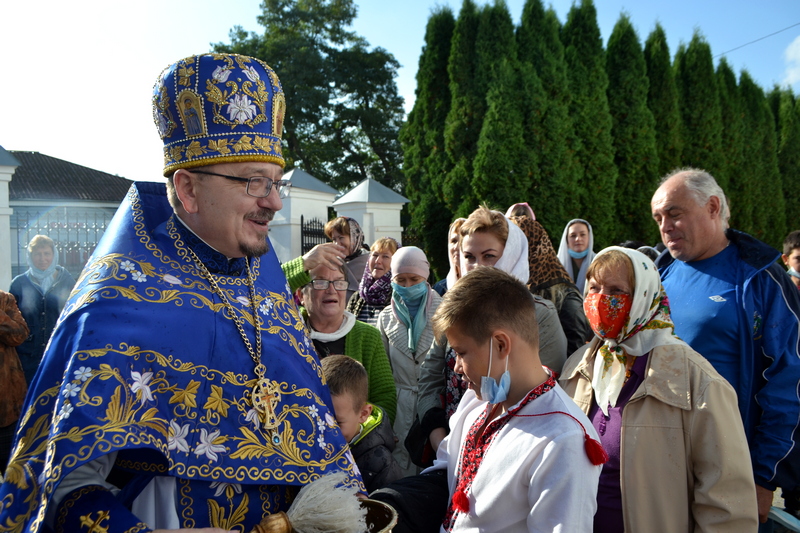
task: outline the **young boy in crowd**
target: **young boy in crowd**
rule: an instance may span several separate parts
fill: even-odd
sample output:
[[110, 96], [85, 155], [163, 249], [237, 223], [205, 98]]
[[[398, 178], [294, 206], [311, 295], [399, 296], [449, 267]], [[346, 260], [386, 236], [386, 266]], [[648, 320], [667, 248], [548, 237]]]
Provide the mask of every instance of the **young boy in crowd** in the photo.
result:
[[402, 477], [402, 473], [392, 454], [395, 444], [395, 439], [389, 419], [381, 408], [367, 402], [368, 392], [368, 374], [361, 363], [345, 355], [331, 355], [322, 360], [322, 369], [331, 393], [333, 406], [338, 424], [346, 441], [348, 441], [356, 463], [360, 471], [368, 492], [381, 488], [387, 484]]
[[788, 273], [796, 286], [800, 291], [800, 229], [790, 233], [784, 241], [782, 259], [788, 269]]
[[441, 531], [564, 532], [592, 531], [600, 466], [607, 458], [588, 419], [542, 366], [538, 353], [538, 340], [533, 297], [526, 287], [511, 275], [491, 267], [481, 267], [465, 275], [445, 296], [432, 320], [437, 337], [444, 335], [456, 354], [455, 370], [469, 386], [450, 421], [451, 431], [438, 448], [437, 461], [425, 473], [446, 468], [451, 497]]

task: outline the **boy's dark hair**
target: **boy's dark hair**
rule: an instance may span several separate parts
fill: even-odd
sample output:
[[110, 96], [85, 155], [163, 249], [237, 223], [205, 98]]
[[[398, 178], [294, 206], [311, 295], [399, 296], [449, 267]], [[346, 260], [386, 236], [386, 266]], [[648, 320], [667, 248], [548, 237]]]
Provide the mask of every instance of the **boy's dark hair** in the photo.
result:
[[481, 344], [488, 340], [494, 330], [502, 328], [511, 330], [531, 346], [538, 347], [539, 335], [535, 312], [535, 300], [527, 287], [510, 274], [493, 267], [478, 267], [461, 278], [455, 286], [447, 291], [432, 320], [434, 331], [438, 338], [445, 335], [446, 331], [455, 326], [462, 332]]
[[322, 359], [322, 368], [325, 379], [332, 395], [350, 394], [354, 400], [354, 408], [357, 412], [366, 404], [368, 397], [368, 376], [367, 372], [361, 363], [346, 355], [332, 355]]
[[784, 241], [783, 246], [783, 255], [789, 256], [793, 250], [800, 247], [800, 230], [795, 230], [788, 234]]

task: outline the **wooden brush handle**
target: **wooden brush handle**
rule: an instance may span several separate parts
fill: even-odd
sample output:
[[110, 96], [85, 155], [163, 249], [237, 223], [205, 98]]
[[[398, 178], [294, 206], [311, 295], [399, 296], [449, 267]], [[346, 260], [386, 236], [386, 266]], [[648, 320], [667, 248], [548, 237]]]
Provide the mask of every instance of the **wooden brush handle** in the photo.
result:
[[286, 513], [282, 512], [277, 513], [266, 516], [259, 524], [255, 526], [251, 533], [291, 533], [294, 531]]

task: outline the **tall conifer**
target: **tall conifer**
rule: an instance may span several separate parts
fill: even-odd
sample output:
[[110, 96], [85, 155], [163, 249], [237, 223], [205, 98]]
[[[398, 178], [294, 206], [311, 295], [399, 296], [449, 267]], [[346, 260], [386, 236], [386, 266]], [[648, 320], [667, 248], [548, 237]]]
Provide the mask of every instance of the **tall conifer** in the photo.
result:
[[705, 169], [718, 179], [720, 186], [726, 188], [724, 165], [720, 152], [722, 125], [719, 98], [710, 47], [703, 37], [696, 31], [688, 46], [681, 44], [676, 55], [675, 62], [676, 82], [682, 123], [683, 151], [683, 165]]
[[561, 33], [568, 69], [569, 85], [572, 93], [571, 114], [576, 134], [581, 143], [577, 158], [583, 169], [582, 181], [579, 187], [582, 216], [591, 222], [594, 230], [596, 247], [609, 245], [616, 234], [615, 223], [615, 191], [617, 176], [611, 132], [612, 122], [608, 105], [607, 94], [608, 80], [605, 69], [605, 57], [596, 16], [596, 10], [592, 0], [582, 0], [580, 6], [573, 4]]
[[716, 73], [722, 121], [721, 142], [720, 150], [725, 163], [724, 178], [714, 176], [722, 183], [728, 183], [723, 188], [732, 207], [732, 217], [731, 224], [742, 231], [752, 231], [753, 211], [754, 181], [750, 178], [748, 169], [744, 166], [744, 140], [746, 135], [743, 105], [735, 74], [725, 58], [721, 58]]
[[[517, 31], [517, 46], [522, 76], [530, 80], [522, 83], [526, 94], [522, 101], [524, 108], [524, 130], [528, 149], [538, 154], [538, 166], [532, 170], [531, 177], [533, 186], [525, 199], [533, 208], [539, 220], [551, 236], [559, 235], [568, 220], [581, 216], [578, 189], [582, 169], [575, 159], [578, 143], [569, 113], [571, 94], [569, 89], [564, 51], [559, 35], [561, 25], [553, 9], [545, 10], [541, 0], [527, 0], [523, 8], [520, 26]], [[525, 72], [525, 66], [532, 68], [532, 72]]]
[[787, 232], [800, 228], [800, 99], [796, 100], [790, 90], [782, 90], [779, 111], [781, 126], [778, 149], [778, 163], [781, 176], [785, 206]]
[[447, 229], [453, 213], [445, 205], [442, 193], [443, 180], [452, 165], [444, 149], [444, 135], [445, 123], [451, 100], [449, 77], [447, 69], [455, 20], [453, 13], [447, 6], [434, 11], [428, 21], [424, 45], [419, 64], [415, 104], [400, 135], [405, 154], [404, 169], [407, 178], [406, 195], [410, 200], [409, 209], [412, 219], [410, 228], [421, 239], [423, 248], [434, 270], [440, 278], [445, 275], [449, 264], [446, 250]]
[[[480, 13], [475, 55], [478, 90], [484, 96], [487, 112], [482, 118], [481, 130], [473, 164], [472, 186], [467, 188], [458, 211], [461, 216], [466, 216], [477, 207], [480, 202], [488, 200], [485, 191], [502, 188], [495, 185], [498, 180], [513, 182], [530, 186], [530, 181], [521, 181], [519, 176], [500, 176], [504, 172], [516, 168], [518, 173], [526, 164], [527, 154], [513, 149], [522, 147], [522, 136], [517, 87], [519, 74], [516, 65], [516, 49], [513, 20], [504, 0], [495, 0], [493, 4], [484, 6]], [[488, 114], [491, 109], [493, 123], [487, 126], [492, 139], [487, 142], [502, 150], [481, 150], [481, 144], [487, 144], [486, 134]], [[514, 153], [513, 161], [509, 161], [501, 153]], [[504, 126], [506, 130], [504, 141], [501, 131]], [[484, 164], [478, 166], [478, 156]], [[507, 147], [495, 145], [499, 141]], [[505, 209], [506, 205], [493, 205]]]
[[680, 115], [674, 73], [671, 63], [671, 56], [665, 32], [661, 25], [657, 24], [655, 28], [649, 35], [645, 44], [644, 53], [649, 82], [648, 95], [648, 106], [655, 119], [655, 128], [656, 148], [659, 159], [659, 166], [658, 175], [663, 176], [682, 165], [682, 143], [680, 128]]
[[740, 89], [744, 106], [746, 127], [745, 152], [746, 171], [748, 178], [755, 181], [754, 195], [751, 200], [753, 204], [753, 218], [752, 235], [778, 248], [785, 234], [785, 215], [783, 191], [778, 168], [777, 144], [773, 117], [764, 93], [755, 83], [747, 72], [743, 71], [740, 77]]
[[454, 29], [448, 67], [451, 96], [451, 106], [448, 113], [445, 129], [445, 147], [452, 165], [445, 178], [442, 189], [444, 201], [452, 213], [457, 213], [471, 182], [473, 172], [472, 163], [477, 152], [477, 144], [486, 108], [485, 93], [481, 93], [481, 85], [476, 58], [476, 44], [480, 20], [478, 10], [473, 0], [464, 0]]
[[609, 107], [612, 119], [612, 134], [615, 150], [615, 161], [618, 171], [616, 190], [617, 197], [624, 200], [617, 203], [616, 211], [618, 232], [615, 240], [633, 239], [653, 243], [657, 238], [657, 228], [650, 215], [650, 198], [657, 187], [659, 170], [655, 138], [655, 121], [647, 105], [648, 83], [644, 55], [638, 36], [627, 15], [623, 14], [616, 24], [609, 39], [606, 56], [607, 71], [609, 79], [608, 94]]

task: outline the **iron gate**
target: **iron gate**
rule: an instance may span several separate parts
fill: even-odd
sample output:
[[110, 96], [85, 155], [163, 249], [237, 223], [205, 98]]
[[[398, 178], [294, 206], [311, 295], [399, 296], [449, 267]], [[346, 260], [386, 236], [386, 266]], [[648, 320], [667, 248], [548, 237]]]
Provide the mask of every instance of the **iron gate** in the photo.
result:
[[10, 218], [12, 241], [12, 250], [16, 249], [16, 257], [12, 257], [12, 275], [15, 276], [28, 270], [27, 255], [27, 244], [34, 235], [41, 234], [46, 235], [55, 241], [59, 251], [58, 263], [64, 267], [77, 279], [107, 226], [113, 216], [115, 209], [105, 208], [86, 208], [64, 207], [44, 208], [43, 207], [15, 207]]
[[328, 240], [324, 233], [324, 223], [318, 219], [314, 218], [306, 222], [301, 214], [301, 237], [302, 249], [301, 253], [304, 254], [311, 250], [314, 246], [328, 242]]

